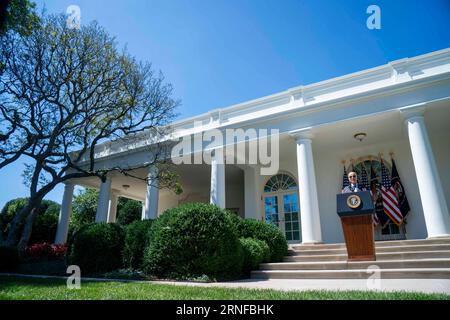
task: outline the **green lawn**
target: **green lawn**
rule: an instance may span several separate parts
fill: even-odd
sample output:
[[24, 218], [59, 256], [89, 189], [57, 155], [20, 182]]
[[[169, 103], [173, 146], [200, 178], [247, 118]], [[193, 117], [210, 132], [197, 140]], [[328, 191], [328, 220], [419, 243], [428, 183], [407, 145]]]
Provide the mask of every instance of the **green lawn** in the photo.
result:
[[266, 299], [303, 299], [307, 300], [316, 299], [324, 300], [329, 299], [335, 300], [350, 299], [410, 299], [414, 300], [431, 299], [450, 299], [450, 295], [440, 294], [429, 294], [400, 292], [392, 293], [348, 291], [319, 291], [287, 292], [265, 289], [211, 288], [130, 282], [95, 282], [81, 281], [81, 289], [67, 290], [65, 280], [59, 279], [38, 279], [2, 276], [0, 274], [0, 299], [54, 299], [59, 300], [82, 299], [126, 299], [165, 300], [174, 299], [178, 300], [199, 299], [247, 299], [251, 300]]

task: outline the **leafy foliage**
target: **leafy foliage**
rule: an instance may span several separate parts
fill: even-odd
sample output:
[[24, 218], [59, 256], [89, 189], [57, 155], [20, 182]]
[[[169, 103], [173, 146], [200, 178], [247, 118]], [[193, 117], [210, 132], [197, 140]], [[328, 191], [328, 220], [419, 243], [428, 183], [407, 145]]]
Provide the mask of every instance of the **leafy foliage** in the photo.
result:
[[287, 242], [284, 236], [280, 230], [276, 227], [272, 225], [259, 221], [252, 219], [242, 219], [238, 227], [238, 232], [240, 237], [258, 239], [266, 242], [269, 247], [270, 251], [270, 262], [277, 262], [282, 261], [283, 257], [287, 254], [288, 248]]
[[6, 9], [3, 24], [0, 29], [0, 35], [8, 30], [13, 30], [17, 32], [22, 35], [29, 35], [31, 32], [34, 26], [38, 23], [39, 19], [35, 12], [35, 4], [28, 0], [8, 0], [8, 6], [3, 9]]
[[117, 212], [117, 223], [124, 225], [128, 225], [133, 222], [141, 219], [142, 215], [142, 203], [139, 201], [131, 199], [119, 197]]
[[137, 220], [126, 226], [125, 238], [125, 242], [123, 254], [124, 265], [126, 268], [137, 269], [142, 269], [143, 257], [145, 249], [149, 244], [150, 235], [150, 231], [153, 221], [154, 220]]
[[123, 227], [117, 224], [109, 223], [95, 223], [85, 226], [75, 234], [69, 245], [69, 263], [80, 266], [82, 272], [86, 274], [100, 272], [105, 272], [114, 270], [122, 267], [122, 255], [125, 235]]
[[[55, 202], [48, 200], [42, 200], [38, 213], [34, 222], [30, 239], [29, 244], [45, 242], [53, 242], [55, 237], [59, 214], [60, 209], [60, 205]], [[26, 206], [28, 202], [28, 198], [18, 198], [7, 202], [0, 213], [0, 219], [1, 231], [3, 234], [7, 234], [11, 222], [15, 216], [22, 208]], [[20, 224], [19, 228], [23, 228], [26, 219], [23, 219]]]
[[71, 233], [75, 232], [81, 229], [82, 227], [95, 222], [95, 219], [98, 202], [98, 191], [94, 189], [90, 188], [86, 188], [77, 195], [75, 195], [72, 204], [72, 215], [71, 219], [70, 224]]
[[211, 278], [224, 279], [236, 278], [241, 274], [243, 261], [242, 250], [236, 232], [236, 228], [229, 215], [225, 211], [214, 205], [199, 203], [189, 203], [166, 211], [155, 220], [150, 233], [150, 243], [145, 252], [144, 259], [144, 271], [151, 275], [166, 278], [193, 278], [205, 275]]
[[[98, 196], [99, 192], [97, 190], [90, 188], [86, 188], [74, 197], [72, 208], [73, 213], [70, 224], [70, 234], [72, 234], [86, 225], [95, 222], [96, 213], [98, 204]], [[121, 197], [120, 197], [118, 202], [117, 211], [117, 222], [123, 225], [127, 225], [137, 220], [141, 220], [142, 208], [142, 203], [138, 201]]]
[[266, 242], [264, 241], [251, 238], [239, 238], [240, 242], [242, 246], [244, 255], [243, 270], [247, 274], [249, 271], [258, 269], [261, 263], [269, 261], [270, 257], [270, 250]]

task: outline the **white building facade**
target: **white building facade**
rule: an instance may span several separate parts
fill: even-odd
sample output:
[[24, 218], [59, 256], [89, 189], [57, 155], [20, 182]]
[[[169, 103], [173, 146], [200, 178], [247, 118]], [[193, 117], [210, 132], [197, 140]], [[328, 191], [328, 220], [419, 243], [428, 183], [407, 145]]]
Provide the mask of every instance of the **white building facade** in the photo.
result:
[[[169, 208], [188, 202], [210, 202], [234, 211], [242, 217], [256, 219], [276, 224], [284, 233], [289, 243], [338, 243], [344, 241], [340, 220], [336, 213], [336, 194], [341, 191], [344, 164], [348, 172], [353, 164], [357, 169], [363, 164], [379, 168], [379, 161], [382, 157], [387, 168], [391, 170], [391, 154], [394, 159], [411, 208], [404, 223], [399, 227], [390, 223], [383, 229], [375, 227], [377, 240], [450, 237], [450, 48], [415, 57], [394, 61], [382, 66], [306, 86], [297, 87], [276, 94], [197, 116], [172, 124], [177, 138], [195, 137], [219, 130], [226, 137], [226, 129], [254, 130], [257, 134], [256, 142], [267, 140], [261, 132], [277, 132], [278, 150], [276, 170], [266, 175], [262, 169], [268, 164], [242, 162], [238, 154], [230, 154], [231, 147], [242, 145], [248, 157], [252, 152], [249, 142], [241, 141], [214, 146], [223, 151], [223, 158], [218, 151], [210, 163], [174, 165], [184, 191], [180, 194], [158, 187], [158, 180], [148, 184], [113, 172], [103, 184], [96, 178], [79, 179], [66, 185], [55, 243], [66, 242], [74, 184], [100, 189], [96, 222], [115, 222], [118, 196], [143, 201], [143, 219], [153, 219]], [[123, 166], [137, 167], [149, 160], [148, 148], [107, 143], [99, 147], [97, 159], [104, 167]], [[154, 171], [142, 168], [134, 170], [134, 175], [145, 177]], [[194, 156], [208, 147], [201, 143], [191, 151]], [[219, 158], [235, 160], [223, 164]], [[353, 136], [363, 133], [361, 141]]]

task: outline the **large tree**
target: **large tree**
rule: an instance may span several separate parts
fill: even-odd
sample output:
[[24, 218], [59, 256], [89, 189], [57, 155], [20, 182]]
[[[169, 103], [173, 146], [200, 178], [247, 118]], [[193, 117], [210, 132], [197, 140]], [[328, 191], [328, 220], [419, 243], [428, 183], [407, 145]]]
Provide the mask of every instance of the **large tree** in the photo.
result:
[[[4, 245], [18, 245], [20, 251], [26, 247], [31, 231], [31, 227], [41, 201], [56, 185], [71, 179], [94, 176], [104, 181], [108, 172], [115, 170], [132, 176], [131, 167], [119, 167], [109, 168], [97, 165], [98, 144], [111, 140], [116, 143], [121, 142], [131, 145], [146, 140], [152, 158], [142, 166], [151, 166], [161, 162], [165, 156], [164, 143], [154, 143], [167, 133], [168, 124], [173, 120], [174, 110], [179, 103], [172, 98], [172, 87], [165, 82], [161, 73], [155, 73], [149, 63], [139, 62], [124, 50], [119, 50], [115, 39], [95, 22], [77, 29], [68, 27], [65, 15], [44, 15], [28, 36], [24, 37], [14, 30], [10, 30], [0, 38], [0, 57], [4, 64], [4, 71], [0, 77], [0, 169], [20, 159], [29, 161], [24, 174], [27, 178], [30, 192], [28, 205], [15, 216], [6, 239], [0, 239]], [[159, 173], [162, 185], [173, 186], [174, 180], [168, 170], [160, 169]], [[25, 217], [26, 223], [21, 235], [18, 226]]]
[[23, 35], [30, 34], [34, 26], [38, 23], [39, 19], [35, 12], [35, 4], [28, 0], [0, 0], [0, 35], [4, 33], [9, 30], [13, 30]]

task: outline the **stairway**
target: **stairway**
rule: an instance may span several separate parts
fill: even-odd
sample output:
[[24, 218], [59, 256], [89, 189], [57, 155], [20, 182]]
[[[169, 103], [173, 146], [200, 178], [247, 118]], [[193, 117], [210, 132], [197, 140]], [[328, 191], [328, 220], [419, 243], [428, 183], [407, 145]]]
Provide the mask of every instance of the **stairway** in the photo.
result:
[[384, 241], [375, 243], [376, 251], [376, 261], [360, 262], [347, 262], [347, 254], [345, 244], [291, 245], [289, 249], [289, 254], [281, 263], [262, 263], [259, 270], [252, 271], [251, 277], [255, 279], [367, 279], [374, 274], [367, 269], [371, 266], [378, 266], [381, 279], [450, 279], [450, 237], [440, 239]]

